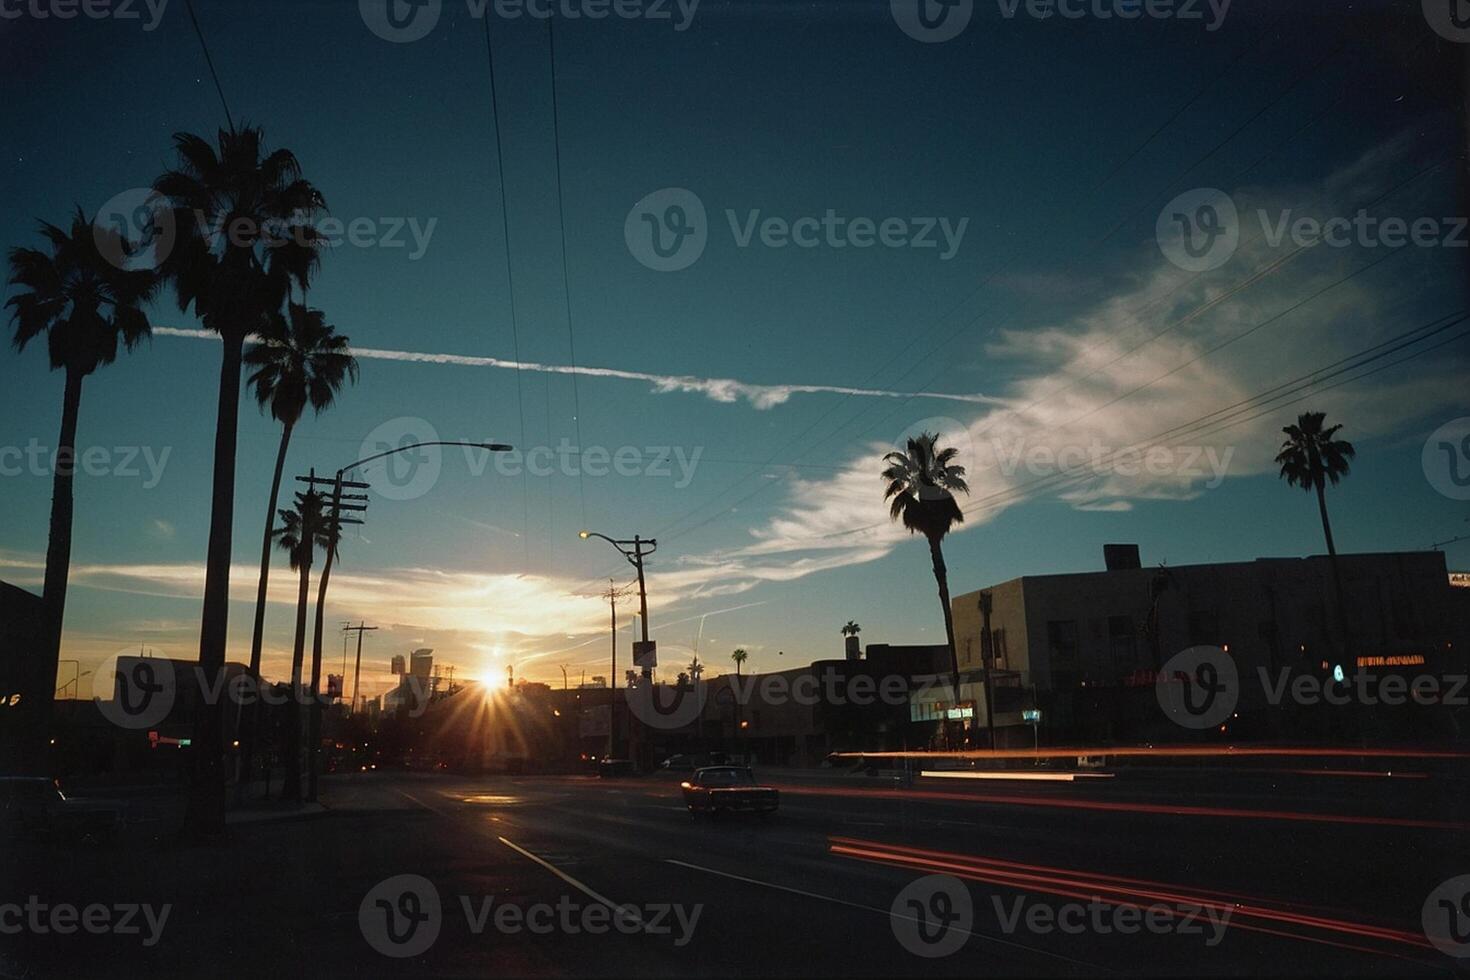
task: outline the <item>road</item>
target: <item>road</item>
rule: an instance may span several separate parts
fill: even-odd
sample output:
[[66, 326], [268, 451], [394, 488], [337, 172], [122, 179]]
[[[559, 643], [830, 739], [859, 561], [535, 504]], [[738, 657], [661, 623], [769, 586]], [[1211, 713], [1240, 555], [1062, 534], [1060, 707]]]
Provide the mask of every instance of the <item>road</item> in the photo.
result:
[[23, 976], [91, 976], [100, 962], [114, 975], [543, 976], [1216, 975], [1450, 975], [1455, 961], [1426, 946], [1419, 911], [1437, 883], [1470, 870], [1461, 781], [1441, 772], [1383, 778], [1272, 772], [1232, 776], [1186, 771], [1061, 783], [921, 779], [908, 788], [882, 778], [773, 775], [783, 799], [777, 815], [694, 820], [682, 809], [675, 778], [503, 777], [382, 772], [329, 778], [323, 788], [324, 814], [234, 826], [225, 845], [181, 846], [168, 833], [174, 800], [137, 804], [128, 835], [111, 846], [45, 845], [13, 850], [5, 856], [0, 902], [149, 907], [170, 910], [152, 945], [149, 932], [58, 935], [44, 913], [16, 934], [0, 935], [0, 973]]

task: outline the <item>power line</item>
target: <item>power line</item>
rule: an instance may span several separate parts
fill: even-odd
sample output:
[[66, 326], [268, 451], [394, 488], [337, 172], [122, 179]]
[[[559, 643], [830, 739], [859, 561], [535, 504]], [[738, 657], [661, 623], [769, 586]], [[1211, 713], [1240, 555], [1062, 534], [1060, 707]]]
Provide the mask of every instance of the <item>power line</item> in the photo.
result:
[[[1304, 247], [1294, 250], [1216, 296], [1208, 299], [1198, 307], [1111, 360], [1055, 388], [1034, 400], [1013, 414], [1022, 414], [1128, 356], [1177, 327], [1194, 319], [1234, 295], [1276, 273], [1290, 261], [1309, 250]], [[1071, 420], [1067, 424], [1075, 423], [1138, 392], [1302, 307], [1331, 289], [1377, 265], [1404, 249], [1399, 246], [1374, 259], [1366, 265], [1318, 290], [1295, 304], [1231, 337], [1185, 362], [1150, 380]], [[730, 513], [741, 504], [777, 484], [769, 480], [740, 498], [730, 507], [674, 535], [660, 529], [666, 540], [697, 530]], [[1399, 190], [1442, 166], [1442, 162], [1436, 162], [1392, 186], [1361, 206], [1365, 208], [1379, 203]], [[1140, 312], [1155, 302], [1151, 301], [1134, 312]], [[980, 430], [981, 434], [993, 427], [993, 423]], [[1185, 280], [1180, 286], [1196, 279], [1197, 275]], [[871, 525], [858, 530], [879, 526]]]
[[[1231, 405], [1162, 431], [1134, 444], [1103, 455], [1078, 471], [1055, 473], [971, 499], [962, 510], [967, 516], [987, 506], [1015, 505], [1043, 493], [1054, 491], [1096, 477], [1096, 468], [1114, 463], [1125, 454], [1142, 452], [1169, 443], [1177, 444], [1178, 438], [1198, 438], [1223, 431], [1350, 382], [1360, 380], [1470, 335], [1470, 330], [1386, 364], [1327, 386], [1320, 386], [1322, 382], [1369, 365], [1425, 340], [1468, 319], [1463, 310], [1436, 318], [1387, 340]], [[880, 521], [859, 527], [817, 536], [809, 540], [828, 540], [885, 526], [888, 522]], [[1241, 414], [1284, 399], [1291, 399], [1248, 415]]]
[[[554, 23], [556, 18], [547, 18], [548, 32], [555, 171], [557, 190], [560, 233], [560, 254], [572, 374], [573, 410], [574, 432], [578, 447], [582, 446], [580, 423], [580, 406], [574, 329], [567, 258], [567, 239], [565, 217], [564, 188], [561, 161], [557, 83], [557, 68]], [[578, 486], [581, 509], [582, 527], [587, 527], [586, 512], [585, 484], [580, 466], [578, 472]]]
[[[514, 358], [516, 362], [515, 374], [519, 448], [525, 452], [525, 424], [520, 352], [518, 336], [518, 320], [515, 295], [508, 212], [508, 203], [501, 126], [499, 119], [494, 67], [493, 51], [489, 27], [490, 17], [486, 15], [483, 20], [492, 115], [494, 125], [498, 180], [505, 254], [506, 278]], [[523, 520], [523, 564], [530, 571], [529, 544], [529, 492], [527, 475], [522, 467], [521, 488]]]
[[212, 77], [218, 96], [223, 108], [231, 133], [236, 132], [233, 120], [220, 80], [214, 65], [208, 46], [201, 29], [194, 9], [193, 0], [186, 0], [186, 5], [192, 25], [200, 43], [206, 63]]

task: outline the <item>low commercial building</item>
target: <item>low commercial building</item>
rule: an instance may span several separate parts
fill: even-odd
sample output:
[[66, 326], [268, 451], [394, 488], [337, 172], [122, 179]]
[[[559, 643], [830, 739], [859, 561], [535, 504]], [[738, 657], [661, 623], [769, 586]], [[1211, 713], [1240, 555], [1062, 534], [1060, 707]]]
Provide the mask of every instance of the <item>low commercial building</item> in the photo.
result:
[[[1440, 551], [1339, 555], [1336, 564], [1344, 600], [1340, 611], [1333, 563], [1327, 556], [1143, 568], [1135, 546], [1110, 546], [1105, 571], [1022, 577], [956, 596], [952, 604], [959, 660], [967, 676], [984, 675], [988, 649], [999, 745], [1028, 746], [1034, 736], [1023, 712], [1040, 710], [1041, 742], [1177, 740], [1185, 733], [1162, 712], [1154, 688], [1159, 673], [1171, 656], [1192, 646], [1209, 645], [1226, 650], [1240, 678], [1238, 708], [1216, 733], [1230, 738], [1445, 737], [1462, 729], [1464, 712], [1452, 697], [1395, 705], [1354, 694], [1347, 710], [1319, 711], [1320, 702], [1306, 705], [1291, 684], [1299, 677], [1341, 685], [1396, 674], [1409, 680], [1431, 676], [1446, 695], [1466, 670], [1466, 652], [1470, 645], [1470, 589], [1454, 587]], [[983, 592], [989, 594], [989, 644], [981, 604]], [[978, 725], [985, 727], [983, 683], [977, 709]]]

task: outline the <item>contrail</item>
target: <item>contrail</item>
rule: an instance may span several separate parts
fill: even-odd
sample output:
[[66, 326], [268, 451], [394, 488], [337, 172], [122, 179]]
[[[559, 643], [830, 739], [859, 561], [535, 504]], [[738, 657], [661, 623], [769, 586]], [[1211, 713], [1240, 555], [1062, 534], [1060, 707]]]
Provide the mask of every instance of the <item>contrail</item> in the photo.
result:
[[[1005, 400], [980, 394], [962, 394], [921, 391], [913, 392], [824, 385], [766, 385], [721, 378], [704, 378], [687, 375], [665, 375], [609, 368], [521, 362], [491, 357], [362, 348], [351, 348], [357, 358], [413, 363], [426, 363], [611, 378], [650, 383], [655, 393], [697, 393], [724, 404], [744, 400], [760, 411], [784, 404], [795, 394], [836, 394], [860, 397], [901, 399], [924, 398], [987, 405], [1005, 405]], [[211, 331], [154, 326], [153, 335], [199, 339], [218, 340], [218, 335]]]

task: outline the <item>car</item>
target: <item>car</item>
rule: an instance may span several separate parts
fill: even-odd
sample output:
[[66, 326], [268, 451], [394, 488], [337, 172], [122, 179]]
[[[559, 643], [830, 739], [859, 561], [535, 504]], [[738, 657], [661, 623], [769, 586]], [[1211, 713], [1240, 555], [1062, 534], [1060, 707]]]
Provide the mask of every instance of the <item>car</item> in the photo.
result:
[[632, 761], [625, 759], [602, 759], [598, 765], [598, 776], [602, 778], [610, 778], [636, 775], [636, 770]]
[[767, 814], [775, 811], [779, 805], [779, 790], [760, 784], [749, 767], [725, 765], [701, 768], [680, 785], [684, 802], [691, 816], [739, 811]]
[[71, 799], [64, 794], [55, 780], [31, 776], [0, 776], [0, 832], [6, 837], [31, 837], [64, 840], [82, 840], [105, 841], [115, 837], [122, 825], [121, 811], [117, 805], [106, 801]]

